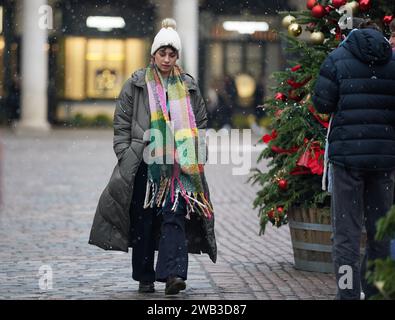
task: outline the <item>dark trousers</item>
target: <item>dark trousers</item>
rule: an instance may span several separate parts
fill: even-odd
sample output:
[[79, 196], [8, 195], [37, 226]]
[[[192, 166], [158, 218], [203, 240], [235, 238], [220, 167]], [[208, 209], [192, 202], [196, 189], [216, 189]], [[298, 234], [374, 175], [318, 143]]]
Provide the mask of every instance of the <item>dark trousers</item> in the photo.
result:
[[[158, 281], [165, 282], [169, 276], [177, 276], [187, 280], [188, 257], [187, 245], [185, 231], [185, 219], [186, 211], [185, 200], [180, 197], [180, 202], [176, 211], [171, 211], [171, 205], [168, 200], [164, 207], [159, 209], [153, 208], [143, 209], [143, 203], [145, 194], [146, 176], [146, 165], [142, 165], [137, 173], [131, 209], [131, 218], [133, 222], [132, 239], [133, 248], [132, 255], [132, 276], [134, 280], [139, 281], [151, 282]], [[158, 215], [161, 215], [161, 234], [159, 242], [157, 263], [155, 272], [154, 268], [154, 257], [156, 241], [156, 232], [155, 223]]]
[[[376, 227], [376, 222], [387, 213], [393, 203], [395, 171], [385, 171], [375, 172], [350, 169], [336, 165], [332, 165], [331, 172], [333, 183], [333, 188], [331, 208], [333, 232], [333, 256], [337, 285], [337, 299], [360, 299], [361, 287], [367, 299], [377, 293], [377, 289], [366, 282], [367, 261], [384, 258], [389, 255], [389, 241], [375, 241]], [[360, 244], [363, 224], [365, 225], [367, 236], [367, 242], [365, 255], [361, 266], [360, 259]]]
[[172, 213], [170, 205], [166, 205], [162, 210], [163, 219], [161, 227], [161, 235], [159, 243], [158, 256], [156, 267], [156, 280], [158, 281], [165, 282], [168, 277], [175, 276], [183, 278], [185, 280], [187, 279], [188, 259], [188, 253], [185, 232], [185, 219], [186, 211], [185, 200], [181, 198], [180, 203], [176, 211]]

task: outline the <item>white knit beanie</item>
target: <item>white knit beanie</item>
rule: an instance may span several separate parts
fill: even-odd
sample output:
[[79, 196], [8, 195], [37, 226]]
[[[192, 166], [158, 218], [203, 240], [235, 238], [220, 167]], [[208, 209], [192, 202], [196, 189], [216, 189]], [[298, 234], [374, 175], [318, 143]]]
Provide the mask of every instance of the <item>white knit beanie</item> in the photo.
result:
[[162, 27], [155, 37], [151, 49], [151, 56], [161, 47], [166, 46], [170, 46], [177, 50], [179, 57], [181, 52], [181, 41], [179, 36], [176, 30], [176, 20], [169, 18], [167, 18], [162, 21]]

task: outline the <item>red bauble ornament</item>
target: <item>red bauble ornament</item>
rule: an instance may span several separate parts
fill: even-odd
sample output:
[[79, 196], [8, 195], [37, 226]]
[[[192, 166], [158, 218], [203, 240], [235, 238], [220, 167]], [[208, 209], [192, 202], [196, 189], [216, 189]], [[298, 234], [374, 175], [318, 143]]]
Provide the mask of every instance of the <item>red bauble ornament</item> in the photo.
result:
[[276, 92], [275, 99], [277, 100], [286, 101], [286, 95], [283, 93], [278, 92], [277, 94]]
[[325, 6], [325, 11], [328, 15], [334, 8], [333, 7], [328, 5], [329, 6]]
[[311, 12], [313, 17], [317, 18], [321, 18], [325, 16], [327, 13], [325, 9], [322, 5], [318, 4], [313, 7]]
[[384, 16], [383, 21], [384, 24], [389, 25], [392, 21], [394, 18], [392, 15], [386, 15], [388, 16]]
[[271, 134], [266, 134], [262, 137], [262, 141], [265, 143], [269, 143], [269, 142], [277, 137], [277, 132], [274, 128], [274, 130], [272, 130]]
[[306, 4], [307, 8], [311, 10], [316, 4], [317, 2], [317, 0], [308, 0]]
[[280, 189], [285, 190], [287, 189], [288, 185], [288, 184], [287, 180], [283, 179], [281, 179], [278, 181], [278, 185]]
[[269, 219], [273, 219], [274, 217], [274, 210], [270, 210], [267, 214], [269, 218]]
[[332, 0], [332, 4], [335, 8], [339, 8], [347, 3], [347, 0]]
[[359, 0], [359, 9], [362, 11], [366, 11], [370, 9], [371, 5], [371, 0]]
[[277, 207], [277, 211], [279, 215], [283, 214], [284, 210], [285, 209], [281, 206], [279, 207]]

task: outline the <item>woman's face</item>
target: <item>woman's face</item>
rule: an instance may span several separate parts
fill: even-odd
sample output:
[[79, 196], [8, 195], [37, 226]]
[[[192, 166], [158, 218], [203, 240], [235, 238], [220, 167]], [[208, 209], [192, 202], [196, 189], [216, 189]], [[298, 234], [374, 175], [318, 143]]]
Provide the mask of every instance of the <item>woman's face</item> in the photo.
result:
[[178, 55], [177, 51], [171, 48], [167, 47], [163, 47], [156, 51], [156, 52], [153, 57], [154, 57], [154, 61], [156, 65], [160, 71], [163, 77], [164, 76], [168, 76], [176, 63], [177, 59], [178, 59]]
[[391, 35], [390, 40], [389, 40], [393, 49], [395, 49], [395, 32], [392, 32]]

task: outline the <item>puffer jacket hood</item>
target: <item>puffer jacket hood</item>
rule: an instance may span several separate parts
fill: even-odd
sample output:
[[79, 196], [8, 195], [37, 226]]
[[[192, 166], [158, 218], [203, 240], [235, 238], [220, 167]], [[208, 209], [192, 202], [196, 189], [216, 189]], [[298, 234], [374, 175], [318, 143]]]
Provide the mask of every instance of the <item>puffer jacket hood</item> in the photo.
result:
[[353, 30], [346, 39], [343, 44], [344, 48], [350, 51], [356, 58], [365, 63], [371, 64], [375, 64], [380, 65], [388, 63], [392, 56], [392, 51], [390, 43], [387, 41], [381, 32], [371, 29], [362, 29], [358, 30]]
[[328, 140], [328, 157], [331, 163], [349, 168], [365, 171], [395, 170], [395, 59], [391, 59], [392, 53], [389, 44], [379, 32], [374, 30], [364, 29], [353, 31], [345, 41], [339, 47], [329, 54], [321, 66], [314, 90], [313, 100], [315, 108], [321, 113], [332, 113], [333, 117]]

